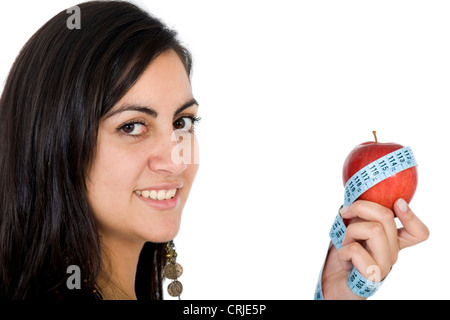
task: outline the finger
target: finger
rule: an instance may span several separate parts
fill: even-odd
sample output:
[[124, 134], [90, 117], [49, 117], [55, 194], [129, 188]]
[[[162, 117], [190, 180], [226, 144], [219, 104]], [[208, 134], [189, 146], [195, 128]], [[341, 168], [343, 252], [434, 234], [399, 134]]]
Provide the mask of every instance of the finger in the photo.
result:
[[377, 222], [359, 222], [350, 224], [346, 231], [345, 237], [342, 245], [344, 246], [353, 242], [365, 241], [363, 247], [382, 268], [384, 270], [390, 270], [392, 265], [391, 258], [391, 250], [390, 245], [382, 224]]
[[429, 236], [429, 230], [426, 226], [412, 211], [406, 201], [402, 199], [398, 199], [394, 206], [394, 210], [403, 227], [398, 230], [398, 245], [400, 249], [415, 245], [426, 240]]
[[398, 232], [394, 217], [394, 213], [389, 209], [374, 202], [358, 200], [348, 207], [343, 207], [340, 212], [342, 217], [346, 219], [361, 220], [378, 222], [382, 224], [389, 243], [391, 257], [391, 265], [396, 262], [398, 255]]
[[[349, 271], [348, 265], [352, 264], [359, 272], [365, 279], [375, 279], [371, 281], [378, 282], [386, 276], [389, 270], [383, 272], [381, 268], [369, 253], [362, 247], [360, 243], [356, 242], [353, 242], [341, 248], [338, 252], [338, 258], [343, 266], [347, 266], [346, 270]], [[376, 273], [375, 278], [374, 277], [374, 269]]]

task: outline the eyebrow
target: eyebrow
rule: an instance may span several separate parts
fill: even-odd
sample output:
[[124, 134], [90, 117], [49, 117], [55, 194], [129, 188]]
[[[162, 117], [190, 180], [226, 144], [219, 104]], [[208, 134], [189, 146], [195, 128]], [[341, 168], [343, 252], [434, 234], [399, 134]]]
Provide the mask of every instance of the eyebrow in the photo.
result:
[[[120, 113], [128, 111], [135, 111], [144, 113], [152, 117], [156, 118], [158, 115], [157, 111], [148, 106], [136, 105], [124, 105], [114, 111], [110, 112], [105, 115], [105, 119], [113, 116]], [[175, 116], [179, 114], [184, 110], [194, 105], [199, 105], [197, 101], [193, 98], [181, 106], [174, 112], [174, 116]]]
[[186, 109], [194, 105], [197, 105], [198, 108], [199, 104], [196, 100], [196, 99], [193, 98], [187, 102], [180, 107], [174, 112], [174, 116], [178, 115], [179, 114]]

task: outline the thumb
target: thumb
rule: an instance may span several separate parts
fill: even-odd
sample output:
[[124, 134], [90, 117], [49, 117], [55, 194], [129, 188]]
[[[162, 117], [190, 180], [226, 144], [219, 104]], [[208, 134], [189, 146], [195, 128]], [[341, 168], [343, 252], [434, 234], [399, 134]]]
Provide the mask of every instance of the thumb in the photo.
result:
[[396, 202], [394, 206], [394, 211], [396, 215], [402, 224], [404, 226], [398, 230], [398, 234], [399, 248], [402, 249], [411, 246], [415, 245], [426, 240], [429, 236], [429, 231], [425, 224], [416, 216], [410, 208], [408, 204], [405, 200], [400, 198]]

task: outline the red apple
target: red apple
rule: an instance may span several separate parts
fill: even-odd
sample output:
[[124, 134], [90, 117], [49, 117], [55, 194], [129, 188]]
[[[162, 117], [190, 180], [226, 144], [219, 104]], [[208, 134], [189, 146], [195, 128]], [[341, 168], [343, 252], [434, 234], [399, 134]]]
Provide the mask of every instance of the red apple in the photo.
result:
[[[393, 210], [394, 203], [397, 199], [402, 198], [409, 204], [416, 190], [418, 180], [416, 167], [415, 166], [399, 172], [389, 177], [368, 189], [358, 199], [375, 202]], [[359, 170], [377, 159], [404, 147], [396, 143], [381, 143], [377, 141], [376, 132], [372, 131], [375, 137], [375, 141], [365, 142], [355, 147], [349, 154], [345, 160], [343, 168], [343, 178], [344, 186], [351, 177]]]

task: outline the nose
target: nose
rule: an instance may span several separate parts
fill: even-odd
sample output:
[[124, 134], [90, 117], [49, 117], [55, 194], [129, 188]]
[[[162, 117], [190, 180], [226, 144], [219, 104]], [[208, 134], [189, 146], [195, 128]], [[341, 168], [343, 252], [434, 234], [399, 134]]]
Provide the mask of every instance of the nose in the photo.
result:
[[151, 146], [152, 151], [148, 161], [149, 163], [149, 168], [153, 171], [161, 174], [170, 175], [178, 175], [182, 173], [187, 167], [187, 165], [182, 156], [181, 158], [179, 153], [183, 151], [180, 148], [180, 144], [178, 140], [173, 131], [169, 131], [171, 132], [166, 132], [158, 136], [157, 143]]

